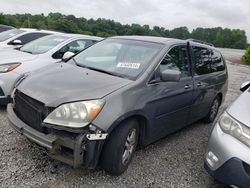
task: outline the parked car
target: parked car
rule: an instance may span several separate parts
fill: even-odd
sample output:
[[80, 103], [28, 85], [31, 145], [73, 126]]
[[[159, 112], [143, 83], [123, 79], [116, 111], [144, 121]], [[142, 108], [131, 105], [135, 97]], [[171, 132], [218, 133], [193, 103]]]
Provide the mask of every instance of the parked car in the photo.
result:
[[58, 34], [56, 35], [51, 35], [38, 39], [23, 46], [22, 48], [18, 49], [4, 50], [0, 51], [0, 58], [1, 56], [0, 65], [0, 105], [6, 105], [10, 100], [10, 95], [16, 81], [25, 74], [40, 68], [56, 62], [61, 61], [62, 58], [66, 59], [78, 52], [88, 47], [98, 41], [103, 39], [102, 38], [91, 36], [72, 34]]
[[0, 25], [0, 33], [4, 31], [11, 30], [9, 29], [14, 29], [14, 27], [1, 24]]
[[249, 159], [250, 151], [250, 88], [250, 82], [246, 82], [240, 87], [243, 92], [239, 97], [221, 116], [216, 123], [209, 139], [209, 142], [205, 160], [205, 167], [209, 174], [221, 182], [230, 186], [245, 188], [250, 188], [250, 157]]
[[30, 42], [50, 34], [55, 34], [59, 33], [59, 32], [44, 30], [33, 29], [27, 28], [22, 28], [20, 29], [13, 29], [0, 33], [0, 50], [5, 49], [11, 49], [20, 47]]
[[17, 85], [12, 95], [14, 103], [7, 105], [8, 117], [13, 128], [34, 142], [48, 149], [52, 157], [75, 167], [83, 165], [88, 168], [93, 169], [99, 164], [107, 172], [113, 175], [119, 175], [126, 170], [137, 147], [143, 147], [202, 118], [206, 122], [211, 122], [215, 119], [219, 106], [223, 102], [227, 88], [227, 81], [228, 75], [224, 59], [218, 50], [211, 46], [190, 40], [183, 40], [141, 36], [125, 36], [108, 38], [92, 46], [71, 58], [67, 63], [57, 63], [24, 77]]

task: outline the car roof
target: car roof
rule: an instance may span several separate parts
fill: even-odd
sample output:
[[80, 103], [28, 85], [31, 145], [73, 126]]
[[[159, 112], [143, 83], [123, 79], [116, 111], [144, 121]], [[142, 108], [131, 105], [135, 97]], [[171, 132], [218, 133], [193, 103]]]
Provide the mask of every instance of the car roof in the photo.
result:
[[185, 42], [184, 40], [172, 38], [159, 37], [153, 36], [116, 36], [114, 37], [109, 37], [111, 38], [118, 39], [122, 39], [135, 40], [149, 42], [159, 43], [166, 44], [170, 42]]
[[103, 38], [94, 36], [84, 35], [79, 34], [65, 33], [59, 33], [54, 35], [59, 36], [64, 36], [70, 38], [82, 38], [86, 39], [97, 40], [98, 41], [103, 40]]
[[15, 28], [12, 26], [0, 24], [1, 29], [2, 28], [6, 28], [13, 29]]
[[215, 47], [208, 43], [201, 41], [192, 39], [182, 40], [184, 39], [168, 38], [163, 37], [149, 36], [138, 36], [134, 35], [136, 36], [119, 36], [109, 37], [111, 38], [118, 39], [122, 39], [133, 40], [149, 42], [165, 44], [174, 43], [185, 43], [189, 42], [194, 45], [206, 47], [207, 48], [216, 49]]
[[55, 34], [60, 33], [62, 32], [47, 30], [43, 30], [31, 28], [18, 28], [21, 30], [27, 32], [35, 32], [48, 33]]

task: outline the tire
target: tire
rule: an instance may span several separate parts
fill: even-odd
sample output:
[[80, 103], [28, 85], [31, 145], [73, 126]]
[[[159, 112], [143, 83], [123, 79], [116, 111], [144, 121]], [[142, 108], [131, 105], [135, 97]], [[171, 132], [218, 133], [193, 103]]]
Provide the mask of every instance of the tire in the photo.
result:
[[102, 167], [108, 174], [117, 176], [122, 174], [128, 167], [130, 163], [136, 149], [138, 141], [139, 130], [139, 126], [137, 122], [133, 120], [129, 120], [122, 123], [111, 133], [106, 142], [103, 149], [101, 159], [101, 165]]
[[213, 102], [206, 117], [204, 118], [204, 122], [207, 123], [212, 123], [215, 119], [218, 113], [220, 105], [220, 101], [221, 101], [218, 95], [213, 101]]

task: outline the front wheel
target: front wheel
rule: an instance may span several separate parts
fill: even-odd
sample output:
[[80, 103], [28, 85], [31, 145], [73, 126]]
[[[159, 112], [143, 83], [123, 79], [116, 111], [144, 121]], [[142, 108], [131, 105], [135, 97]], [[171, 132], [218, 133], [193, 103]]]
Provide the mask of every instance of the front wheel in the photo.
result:
[[104, 170], [108, 173], [112, 175], [119, 175], [123, 173], [127, 168], [130, 163], [136, 149], [138, 141], [139, 130], [139, 126], [137, 122], [133, 120], [128, 120], [130, 121], [126, 121], [120, 125], [111, 133], [106, 142], [103, 149], [101, 160], [101, 165]]
[[210, 108], [209, 112], [205, 118], [204, 117], [204, 122], [207, 123], [212, 123], [215, 119], [218, 113], [220, 105], [220, 98], [217, 96], [214, 100]]

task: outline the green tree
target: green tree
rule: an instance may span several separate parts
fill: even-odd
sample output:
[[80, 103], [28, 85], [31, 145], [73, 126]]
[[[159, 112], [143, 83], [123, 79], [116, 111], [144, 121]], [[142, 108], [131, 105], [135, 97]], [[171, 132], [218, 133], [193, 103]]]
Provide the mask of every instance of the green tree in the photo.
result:
[[187, 27], [178, 27], [180, 28], [176, 28], [170, 31], [170, 37], [175, 38], [182, 39], [186, 39], [190, 38], [190, 34]]
[[243, 59], [245, 63], [250, 65], [250, 48], [249, 46], [246, 50], [244, 56], [243, 54]]
[[50, 13], [46, 16], [43, 14], [32, 15], [30, 14], [18, 14], [14, 15], [4, 14], [0, 13], [0, 24], [4, 24], [11, 25], [17, 27], [29, 27], [34, 28], [55, 30], [62, 31], [69, 33], [76, 33], [106, 37], [118, 35], [144, 35], [176, 38], [183, 39], [192, 38], [205, 41], [213, 44], [218, 47], [237, 48], [241, 49], [245, 49], [247, 45], [247, 39], [246, 34], [244, 30], [236, 29], [231, 29], [218, 27], [214, 28], [203, 28], [199, 27], [190, 32], [187, 27], [181, 27], [170, 30], [163, 27], [155, 26], [152, 28], [148, 25], [130, 24], [122, 25], [122, 24], [113, 20], [100, 18], [96, 20], [94, 19], [78, 18], [73, 15], [64, 15], [60, 13]]

